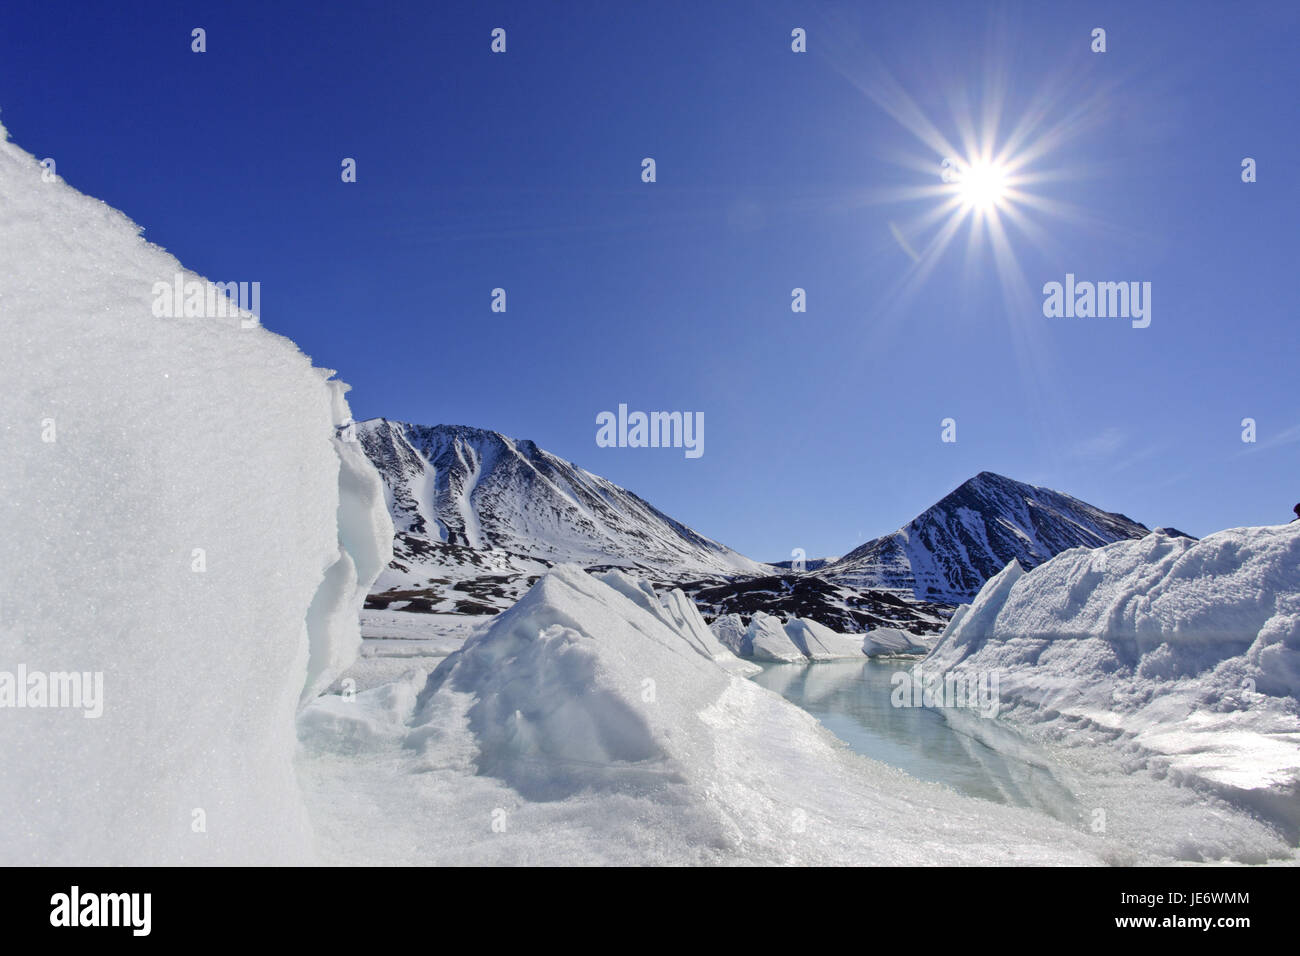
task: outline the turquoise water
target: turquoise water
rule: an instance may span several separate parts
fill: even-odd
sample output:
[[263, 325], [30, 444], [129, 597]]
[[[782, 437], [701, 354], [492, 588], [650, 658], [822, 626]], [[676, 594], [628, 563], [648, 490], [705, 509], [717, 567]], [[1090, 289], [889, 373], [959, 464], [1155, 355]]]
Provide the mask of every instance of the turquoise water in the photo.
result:
[[1079, 811], [1065, 772], [1051, 762], [1047, 754], [995, 719], [981, 718], [976, 711], [942, 711], [917, 707], [898, 707], [891, 705], [892, 675], [910, 669], [914, 660], [866, 659], [840, 662], [767, 665], [753, 680], [800, 706], [860, 754], [897, 767], [921, 779], [943, 784], [967, 795], [1020, 806], [1031, 806], [1063, 819], [1077, 818]]

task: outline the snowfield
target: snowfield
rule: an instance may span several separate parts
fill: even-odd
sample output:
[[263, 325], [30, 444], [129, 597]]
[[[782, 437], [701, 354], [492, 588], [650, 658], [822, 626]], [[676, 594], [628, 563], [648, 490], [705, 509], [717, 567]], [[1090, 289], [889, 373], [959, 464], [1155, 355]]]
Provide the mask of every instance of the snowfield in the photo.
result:
[[87, 720], [77, 708], [0, 709], [0, 864], [289, 864], [313, 859], [311, 832], [293, 770], [296, 709], [351, 663], [361, 643], [356, 616], [367, 588], [390, 559], [392, 532], [377, 474], [357, 447], [336, 439], [336, 428], [350, 417], [342, 386], [287, 341], [240, 317], [160, 318], [152, 312], [154, 282], [199, 281], [120, 213], [58, 181], [45, 182], [36, 159], [11, 143], [0, 126], [0, 420], [4, 441], [0, 464], [0, 671], [103, 673], [103, 716]]
[[1003, 718], [1078, 751], [1079, 761], [1099, 761], [1099, 751], [1123, 756], [1129, 772], [1172, 781], [1249, 810], [1280, 829], [1294, 845], [1300, 832], [1300, 524], [1226, 530], [1199, 541], [1158, 533], [1096, 549], [1066, 551], [1027, 574], [1014, 562], [986, 584], [972, 604], [959, 610], [923, 666], [927, 671], [991, 673], [999, 676]]

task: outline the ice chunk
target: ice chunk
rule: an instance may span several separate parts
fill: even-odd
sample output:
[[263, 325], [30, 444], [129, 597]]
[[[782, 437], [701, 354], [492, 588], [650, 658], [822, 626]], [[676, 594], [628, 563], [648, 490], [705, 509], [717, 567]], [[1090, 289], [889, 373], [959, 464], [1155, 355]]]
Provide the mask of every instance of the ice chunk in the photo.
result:
[[738, 656], [742, 656], [746, 653], [745, 642], [747, 626], [742, 617], [736, 613], [730, 613], [716, 617], [710, 625], [710, 629], [720, 643]]
[[792, 641], [781, 619], [757, 610], [751, 618], [746, 634], [744, 646], [746, 650], [745, 655], [759, 661], [780, 662], [806, 662], [806, 656], [803, 650]]
[[813, 620], [794, 617], [783, 624], [778, 617], [758, 611], [747, 626], [739, 614], [720, 615], [709, 628], [720, 643], [742, 657], [770, 662], [799, 663], [857, 658], [863, 656], [863, 640], [861, 636], [841, 634]]
[[702, 680], [719, 686], [726, 681], [725, 670], [706, 660], [707, 670], [700, 670], [691, 660], [706, 657], [667, 622], [656, 602], [624, 575], [612, 578], [618, 590], [573, 567], [563, 566], [542, 578], [516, 605], [501, 614], [489, 629], [442, 663], [431, 675], [419, 703], [422, 709], [445, 682], [458, 691], [475, 691], [478, 702], [469, 710], [470, 725], [482, 748], [480, 771], [502, 777], [530, 799], [554, 800], [603, 783], [609, 766], [635, 762], [645, 767], [648, 782], [658, 778], [654, 768], [664, 757], [660, 741], [676, 720], [690, 719], [682, 709], [684, 689]]
[[926, 653], [927, 649], [921, 639], [902, 630], [890, 628], [878, 628], [868, 632], [864, 639], [863, 646], [864, 653], [871, 655], [910, 654]]
[[818, 661], [861, 658], [864, 652], [863, 636], [842, 634], [813, 620], [793, 617], [786, 624], [786, 632], [792, 642], [809, 660]]

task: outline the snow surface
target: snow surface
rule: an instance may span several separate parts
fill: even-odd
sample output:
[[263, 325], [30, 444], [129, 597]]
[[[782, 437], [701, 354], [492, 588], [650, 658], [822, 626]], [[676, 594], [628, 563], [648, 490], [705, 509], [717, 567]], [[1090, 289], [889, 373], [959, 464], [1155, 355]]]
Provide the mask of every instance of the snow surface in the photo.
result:
[[977, 801], [854, 754], [810, 715], [703, 654], [693, 626], [673, 626], [642, 587], [616, 576], [601, 580], [567, 565], [544, 576], [520, 602], [470, 638], [425, 679], [416, 668], [397, 681], [355, 695], [317, 698], [302, 714], [300, 770], [325, 859], [343, 864], [387, 863], [638, 864], [745, 863], [846, 864], [897, 863], [1092, 863], [1133, 861], [1136, 855], [1032, 811]]
[[1158, 533], [1092, 550], [1070, 550], [1027, 573], [1014, 562], [987, 583], [971, 605], [955, 616], [922, 667], [929, 671], [975, 671], [998, 675], [1005, 716], [1069, 745], [1127, 754], [1129, 770], [1169, 779], [1251, 811], [1278, 828], [1294, 845], [1300, 828], [1300, 525], [1225, 530], [1200, 541]]
[[79, 709], [0, 710], [0, 864], [286, 864], [311, 860], [311, 834], [293, 769], [296, 708], [347, 666], [359, 643], [356, 609], [376, 573], [388, 562], [392, 534], [377, 477], [357, 448], [335, 437], [349, 416], [341, 387], [291, 343], [236, 314], [220, 318], [158, 318], [152, 312], [154, 282], [199, 281], [120, 213], [58, 181], [45, 182], [36, 159], [11, 143], [0, 126], [0, 428], [5, 439], [0, 460], [0, 670], [103, 672], [103, 716], [86, 720]]

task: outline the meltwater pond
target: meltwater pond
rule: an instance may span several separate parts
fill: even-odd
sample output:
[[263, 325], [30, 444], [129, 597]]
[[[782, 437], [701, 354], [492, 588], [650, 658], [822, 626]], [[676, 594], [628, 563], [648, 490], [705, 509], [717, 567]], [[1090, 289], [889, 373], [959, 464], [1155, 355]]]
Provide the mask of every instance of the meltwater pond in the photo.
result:
[[896, 707], [891, 704], [893, 674], [911, 669], [915, 660], [866, 659], [808, 664], [770, 664], [752, 680], [799, 705], [860, 754], [897, 767], [921, 779], [941, 783], [967, 795], [1020, 806], [1033, 807], [1064, 820], [1078, 820], [1081, 812], [1063, 769], [1053, 765], [1047, 754], [995, 720], [982, 717], [975, 711], [942, 711], [918, 707]]

